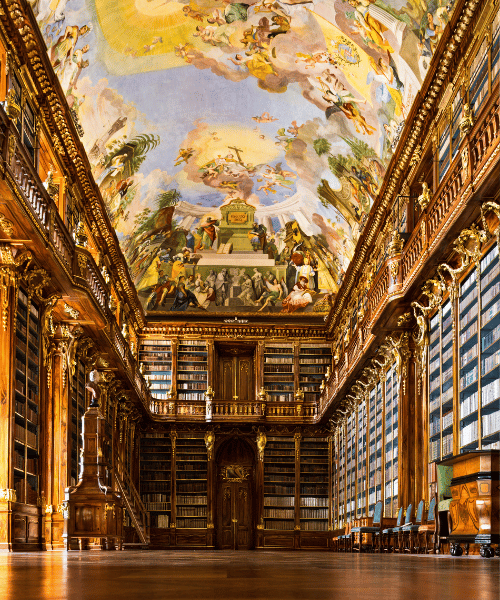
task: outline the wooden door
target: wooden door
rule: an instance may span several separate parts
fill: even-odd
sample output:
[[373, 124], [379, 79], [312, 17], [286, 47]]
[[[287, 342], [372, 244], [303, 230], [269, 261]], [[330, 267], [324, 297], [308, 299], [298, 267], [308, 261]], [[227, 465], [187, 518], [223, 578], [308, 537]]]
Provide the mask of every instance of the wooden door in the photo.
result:
[[219, 383], [216, 396], [228, 402], [246, 402], [254, 399], [254, 364], [252, 356], [219, 356], [218, 379]]
[[218, 533], [219, 545], [220, 549], [250, 549], [252, 546], [252, 524], [251, 517], [252, 513], [251, 490], [250, 482], [248, 480], [238, 481], [223, 481], [219, 489], [219, 513], [218, 517], [219, 529]]

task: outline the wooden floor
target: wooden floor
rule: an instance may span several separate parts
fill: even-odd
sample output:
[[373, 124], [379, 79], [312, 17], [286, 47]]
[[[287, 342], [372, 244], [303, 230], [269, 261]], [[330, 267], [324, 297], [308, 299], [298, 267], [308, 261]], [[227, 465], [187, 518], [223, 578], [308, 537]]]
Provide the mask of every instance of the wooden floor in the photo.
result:
[[368, 600], [373, 599], [396, 600], [492, 600], [500, 598], [500, 558], [482, 559], [478, 557], [353, 555], [307, 552], [157, 551], [97, 552], [93, 552], [0, 554], [0, 599], [5, 600], [137, 600], [331, 600]]

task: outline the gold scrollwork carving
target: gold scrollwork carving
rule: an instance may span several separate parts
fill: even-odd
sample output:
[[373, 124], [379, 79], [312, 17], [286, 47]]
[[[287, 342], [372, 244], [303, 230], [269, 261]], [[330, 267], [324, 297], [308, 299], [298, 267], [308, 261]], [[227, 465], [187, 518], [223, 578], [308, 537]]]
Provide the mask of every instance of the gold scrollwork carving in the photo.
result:
[[242, 482], [250, 477], [251, 468], [240, 465], [234, 464], [236, 465], [229, 465], [221, 467], [221, 476], [224, 481], [233, 482]]
[[0, 489], [0, 501], [4, 501], [15, 502], [17, 501], [17, 495], [16, 490], [12, 489]]
[[215, 435], [213, 431], [207, 431], [204, 437], [205, 443], [207, 450], [207, 454], [209, 462], [210, 461], [214, 460], [213, 459], [215, 440]]
[[0, 227], [7, 236], [12, 237], [14, 234], [14, 226], [12, 222], [13, 221], [8, 220], [4, 215], [0, 213]]

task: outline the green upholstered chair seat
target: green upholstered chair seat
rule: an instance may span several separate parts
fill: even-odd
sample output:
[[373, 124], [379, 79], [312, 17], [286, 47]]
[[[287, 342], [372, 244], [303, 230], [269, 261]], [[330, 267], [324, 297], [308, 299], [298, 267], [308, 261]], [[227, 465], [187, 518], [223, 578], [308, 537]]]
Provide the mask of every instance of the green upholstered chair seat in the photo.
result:
[[351, 529], [351, 533], [375, 533], [380, 531], [380, 527], [373, 527], [364, 526], [360, 527], [356, 527]]

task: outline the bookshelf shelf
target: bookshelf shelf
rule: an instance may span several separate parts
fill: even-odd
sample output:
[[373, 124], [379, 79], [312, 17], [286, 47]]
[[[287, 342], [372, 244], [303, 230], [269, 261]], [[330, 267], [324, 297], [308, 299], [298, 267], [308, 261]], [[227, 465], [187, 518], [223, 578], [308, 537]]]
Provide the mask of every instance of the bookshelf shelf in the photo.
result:
[[208, 457], [204, 437], [184, 437], [178, 436], [176, 443], [176, 527], [182, 529], [198, 529], [207, 527], [208, 493]]
[[149, 382], [152, 396], [153, 398], [162, 400], [167, 398], [172, 387], [172, 349], [170, 340], [158, 339], [144, 339], [139, 348], [139, 361], [144, 367], [144, 377]]
[[140, 489], [141, 499], [145, 506], [146, 510], [150, 511], [150, 519], [151, 527], [158, 528], [168, 528], [170, 524], [171, 500], [171, 471], [172, 449], [170, 437], [165, 433], [146, 433], [141, 437], [140, 448]]
[[268, 438], [264, 454], [264, 528], [271, 530], [290, 531], [294, 530], [295, 512], [295, 442], [294, 437], [275, 436]]
[[295, 388], [294, 363], [294, 348], [293, 344], [273, 345], [269, 344], [264, 347], [264, 361], [263, 365], [264, 387], [268, 393], [270, 401], [293, 401]]
[[15, 365], [14, 384], [15, 394], [13, 471], [14, 471], [14, 488], [16, 492], [18, 502], [26, 504], [37, 504], [38, 494], [39, 452], [38, 448], [39, 440], [39, 393], [40, 385], [39, 376], [40, 320], [39, 306], [30, 299], [23, 288], [19, 288], [17, 302], [15, 344]]
[[328, 442], [327, 438], [309, 437], [302, 437], [300, 443], [300, 505], [299, 509], [300, 527], [302, 531], [328, 531], [328, 512], [329, 492], [328, 487], [329, 473]]
[[207, 345], [204, 341], [194, 340], [183, 340], [178, 343], [176, 355], [177, 379], [176, 384], [177, 398], [182, 401], [199, 401], [205, 399], [205, 392], [208, 386], [208, 350]]
[[320, 386], [328, 367], [331, 367], [332, 361], [332, 350], [330, 344], [301, 344], [299, 351], [299, 387], [304, 393], [304, 399], [307, 401], [317, 401], [321, 392]]

